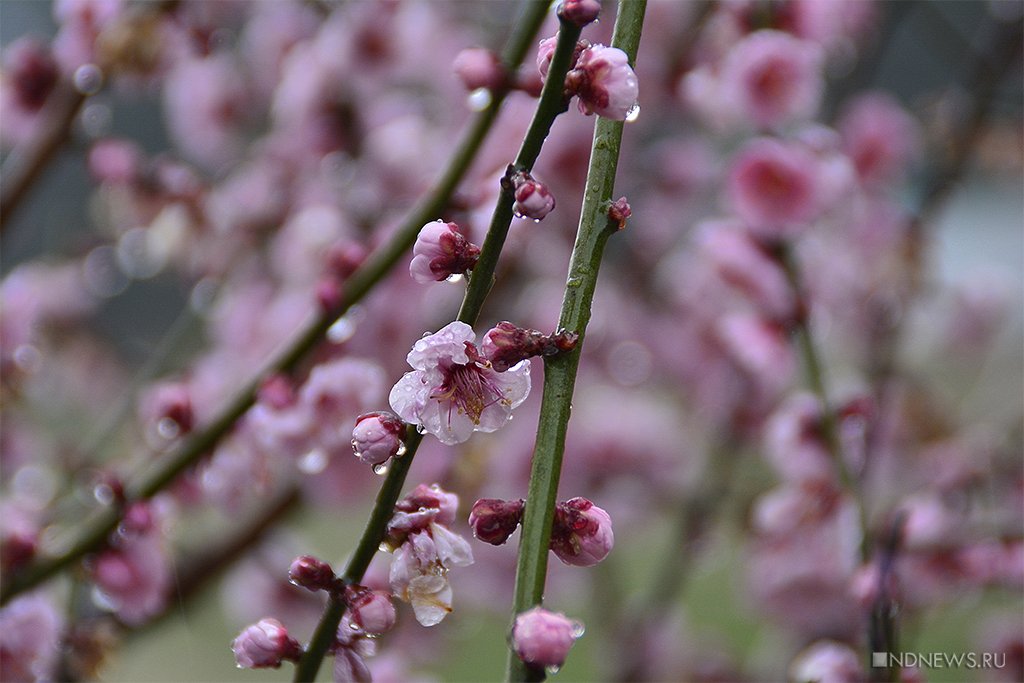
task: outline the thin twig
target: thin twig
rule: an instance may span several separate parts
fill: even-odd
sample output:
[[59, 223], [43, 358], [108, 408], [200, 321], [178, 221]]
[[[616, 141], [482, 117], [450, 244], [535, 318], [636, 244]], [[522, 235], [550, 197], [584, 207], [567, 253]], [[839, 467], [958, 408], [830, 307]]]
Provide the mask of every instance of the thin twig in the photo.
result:
[[[542, 602], [554, 509], [577, 369], [588, 322], [604, 247], [609, 237], [620, 226], [608, 217], [608, 205], [613, 191], [624, 122], [600, 118], [596, 122], [587, 181], [578, 231], [571, 258], [558, 328], [578, 334], [578, 343], [572, 351], [547, 358], [540, 415], [519, 547], [513, 615], [521, 613]], [[612, 44], [627, 53], [631, 63], [635, 62], [647, 0], [620, 0]], [[527, 665], [510, 649], [508, 660], [508, 681], [544, 680], [546, 673], [543, 669]]]

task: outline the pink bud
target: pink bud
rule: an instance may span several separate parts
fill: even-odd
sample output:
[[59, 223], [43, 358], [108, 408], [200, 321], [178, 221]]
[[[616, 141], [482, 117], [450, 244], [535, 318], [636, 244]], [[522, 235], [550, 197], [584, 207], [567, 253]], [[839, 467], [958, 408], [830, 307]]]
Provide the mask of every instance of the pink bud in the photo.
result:
[[607, 512], [585, 498], [577, 497], [557, 505], [551, 537], [551, 548], [558, 558], [566, 564], [577, 566], [592, 566], [602, 561], [611, 551], [614, 541], [611, 519]]
[[367, 591], [350, 602], [351, 622], [370, 635], [381, 635], [392, 629], [396, 621], [396, 611], [389, 595], [381, 591]]
[[421, 509], [438, 510], [434, 519], [438, 524], [449, 526], [454, 523], [459, 501], [456, 494], [446, 492], [436, 484], [429, 485], [421, 484], [395, 505], [396, 511], [411, 513], [417, 512]]
[[438, 220], [427, 224], [421, 229], [413, 249], [414, 256], [410, 265], [410, 273], [417, 282], [426, 283], [445, 280], [453, 275], [464, 273], [474, 267], [480, 252], [478, 247], [470, 242], [460, 233], [457, 225]]
[[558, 15], [562, 18], [579, 27], [582, 27], [595, 21], [598, 17], [601, 7], [599, 0], [563, 0], [558, 10]]
[[247, 626], [234, 641], [232, 647], [238, 666], [242, 668], [278, 668], [283, 660], [297, 660], [301, 654], [301, 648], [296, 640], [290, 637], [282, 624], [274, 618], [265, 618], [254, 624]]
[[563, 665], [575, 640], [582, 635], [582, 624], [569, 619], [564, 614], [550, 612], [538, 606], [517, 616], [512, 631], [512, 642], [517, 655], [528, 664], [539, 667], [559, 667]]
[[530, 218], [536, 221], [541, 220], [555, 208], [555, 199], [546, 186], [538, 182], [526, 170], [515, 174], [513, 180], [515, 204], [513, 208], [517, 216], [521, 217]]
[[474, 504], [469, 517], [469, 524], [476, 538], [487, 543], [497, 546], [505, 543], [521, 522], [525, 502], [521, 499], [514, 501], [505, 501], [498, 499], [480, 499]]
[[389, 412], [383, 411], [364, 414], [358, 417], [352, 433], [352, 446], [354, 454], [365, 464], [378, 465], [403, 452], [404, 446], [405, 423], [395, 415]]
[[258, 402], [269, 406], [277, 410], [281, 410], [294, 404], [296, 400], [295, 392], [290, 382], [286, 376], [280, 374], [276, 374], [267, 378], [258, 389], [257, 396]]
[[453, 64], [453, 70], [469, 91], [484, 88], [494, 91], [501, 89], [507, 82], [506, 72], [499, 58], [492, 51], [482, 48], [468, 48], [461, 51], [456, 57]]
[[15, 531], [4, 537], [0, 545], [0, 566], [5, 572], [9, 572], [24, 565], [35, 556], [37, 548], [37, 537], [33, 534]]
[[288, 575], [290, 582], [297, 586], [301, 587], [313, 592], [324, 590], [331, 590], [336, 584], [336, 577], [330, 565], [323, 561], [311, 556], [300, 556], [294, 560], [289, 569]]
[[316, 286], [316, 298], [321, 311], [328, 312], [332, 311], [338, 308], [341, 304], [343, 296], [343, 290], [341, 284], [333, 277], [328, 276], [321, 279]]
[[326, 265], [328, 270], [342, 280], [346, 279], [360, 267], [368, 254], [366, 247], [357, 242], [344, 241], [333, 244], [328, 250]]
[[99, 181], [114, 184], [125, 184], [135, 181], [139, 176], [142, 163], [142, 152], [136, 144], [128, 140], [111, 138], [100, 140], [93, 144], [88, 156], [88, 167], [91, 174]]
[[608, 210], [608, 215], [609, 219], [617, 224], [619, 230], [624, 229], [628, 218], [632, 215], [631, 207], [624, 196], [611, 203]]
[[623, 121], [637, 104], [638, 94], [638, 81], [635, 73], [628, 63], [628, 56], [620, 49], [599, 45], [594, 45], [582, 51], [575, 67], [568, 73], [566, 84], [568, 90], [579, 97], [579, 107], [581, 112], [588, 115], [594, 113], [604, 117]]
[[504, 372], [524, 359], [539, 356], [549, 356], [574, 349], [579, 336], [575, 333], [562, 331], [547, 336], [536, 330], [520, 328], [510, 322], [502, 321], [485, 334], [481, 347], [484, 357], [497, 372]]

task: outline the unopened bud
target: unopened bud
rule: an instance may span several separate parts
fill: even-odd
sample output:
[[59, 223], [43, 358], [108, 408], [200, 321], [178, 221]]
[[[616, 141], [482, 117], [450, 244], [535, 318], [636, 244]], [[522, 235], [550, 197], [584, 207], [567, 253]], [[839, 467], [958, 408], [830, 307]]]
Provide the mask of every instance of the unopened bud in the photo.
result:
[[526, 663], [538, 667], [562, 667], [573, 644], [582, 633], [582, 625], [568, 618], [564, 614], [551, 612], [540, 607], [536, 607], [518, 615], [515, 620], [512, 632], [512, 644], [517, 655]]
[[524, 500], [505, 501], [498, 499], [480, 499], [473, 505], [469, 518], [469, 524], [476, 538], [487, 543], [497, 546], [505, 543], [521, 522], [524, 506]]
[[481, 345], [483, 354], [497, 372], [503, 372], [525, 359], [538, 356], [550, 356], [573, 349], [578, 341], [578, 335], [572, 332], [562, 331], [549, 335], [530, 329], [520, 328], [509, 322], [503, 321], [487, 332]]
[[577, 566], [592, 566], [602, 561], [611, 551], [614, 541], [611, 519], [607, 512], [585, 498], [577, 497], [556, 505], [551, 540], [551, 550], [566, 564]]
[[417, 282], [426, 283], [445, 280], [454, 275], [462, 274], [473, 269], [479, 256], [480, 250], [460, 233], [457, 225], [438, 220], [424, 225], [419, 234], [413, 248], [414, 256], [410, 264], [410, 273]]
[[624, 229], [628, 218], [632, 215], [631, 208], [625, 197], [622, 197], [610, 204], [608, 211], [608, 216], [611, 221], [617, 224], [619, 230]]
[[265, 618], [254, 624], [247, 626], [234, 641], [232, 647], [238, 666], [244, 668], [277, 668], [284, 660], [297, 661], [302, 653], [301, 647], [295, 639], [290, 637], [284, 626], [274, 618]]
[[313, 592], [332, 590], [335, 586], [337, 579], [330, 565], [323, 561], [311, 556], [300, 556], [294, 560], [289, 569], [289, 581], [295, 585]]
[[352, 433], [352, 446], [355, 456], [366, 464], [377, 465], [384, 463], [390, 458], [402, 454], [404, 450], [405, 423], [397, 416], [389, 412], [383, 411], [363, 414], [358, 417]]
[[598, 17], [601, 7], [599, 0], [563, 0], [558, 9], [558, 16], [581, 28], [595, 21]]
[[536, 180], [527, 171], [522, 171], [513, 175], [513, 181], [515, 203], [513, 209], [517, 216], [528, 218], [538, 221], [542, 219], [555, 208], [555, 199], [546, 186]]
[[469, 91], [484, 88], [494, 91], [503, 88], [507, 81], [506, 72], [499, 58], [492, 51], [482, 48], [468, 48], [461, 51], [456, 57], [453, 64], [453, 68], [456, 74]]
[[375, 636], [384, 634], [392, 629], [397, 619], [396, 612], [390, 596], [383, 591], [365, 590], [350, 598], [351, 623], [369, 635]]

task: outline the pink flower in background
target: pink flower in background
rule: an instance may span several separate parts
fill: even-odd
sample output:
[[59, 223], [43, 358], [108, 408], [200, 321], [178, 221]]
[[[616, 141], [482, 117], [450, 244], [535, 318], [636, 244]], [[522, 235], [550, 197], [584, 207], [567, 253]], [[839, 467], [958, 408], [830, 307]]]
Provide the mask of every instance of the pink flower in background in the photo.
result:
[[104, 600], [123, 622], [133, 625], [141, 624], [161, 611], [169, 598], [172, 579], [170, 561], [159, 530], [154, 528], [150, 532], [125, 539], [117, 548], [103, 552], [96, 557], [92, 569], [92, 577]]
[[31, 137], [36, 128], [39, 117], [48, 97], [57, 85], [60, 75], [57, 64], [47, 47], [33, 38], [22, 37], [8, 45], [3, 51], [2, 87], [0, 91], [0, 143], [5, 147], [10, 147]]
[[510, 420], [512, 411], [526, 399], [530, 390], [529, 360], [500, 374], [479, 353], [474, 344], [476, 337], [470, 326], [457, 321], [417, 341], [406, 359], [415, 370], [405, 374], [393, 388], [389, 398], [392, 409], [407, 422], [419, 425], [448, 446], [468, 440], [474, 431], [494, 432]]
[[725, 59], [720, 77], [723, 97], [749, 121], [759, 128], [776, 128], [785, 123], [805, 120], [813, 116], [819, 104], [824, 86], [822, 75], [822, 52], [816, 44], [801, 40], [781, 31], [763, 30], [749, 34], [732, 48]]
[[481, 88], [485, 88], [494, 91], [498, 90], [504, 86], [507, 80], [507, 75], [499, 57], [493, 51], [483, 48], [468, 48], [461, 51], [457, 56], [453, 64], [453, 70], [466, 88], [471, 91]]
[[568, 619], [564, 614], [551, 612], [540, 607], [536, 607], [518, 615], [515, 620], [512, 631], [512, 645], [520, 659], [530, 665], [544, 668], [551, 667], [562, 667], [572, 646], [582, 633], [582, 625], [578, 622]]
[[438, 220], [427, 224], [421, 229], [413, 248], [413, 258], [410, 264], [410, 273], [416, 281], [425, 284], [436, 281], [443, 281], [454, 275], [459, 275], [473, 269], [479, 255], [479, 248], [463, 236], [456, 224]]
[[917, 153], [919, 145], [917, 124], [893, 97], [882, 93], [867, 93], [856, 98], [844, 109], [838, 124], [844, 150], [853, 162], [858, 176], [864, 184], [875, 185], [894, 180], [904, 172]]
[[568, 73], [566, 81], [567, 89], [579, 98], [578, 104], [581, 112], [588, 115], [595, 113], [600, 116], [617, 120], [624, 120], [637, 104], [639, 91], [637, 76], [629, 64], [628, 57], [622, 50], [602, 45], [592, 45], [582, 51], [574, 68]]
[[48, 596], [37, 590], [19, 597], [0, 609], [0, 670], [5, 681], [41, 681], [56, 680], [57, 673], [54, 669], [60, 655], [62, 622], [61, 614]]
[[734, 159], [728, 177], [727, 192], [733, 208], [741, 219], [746, 222], [754, 233], [765, 238], [777, 239], [791, 237], [806, 228], [808, 223], [816, 217], [819, 209], [816, 174], [817, 166], [815, 157], [799, 145], [768, 138], [758, 138], [745, 145]]

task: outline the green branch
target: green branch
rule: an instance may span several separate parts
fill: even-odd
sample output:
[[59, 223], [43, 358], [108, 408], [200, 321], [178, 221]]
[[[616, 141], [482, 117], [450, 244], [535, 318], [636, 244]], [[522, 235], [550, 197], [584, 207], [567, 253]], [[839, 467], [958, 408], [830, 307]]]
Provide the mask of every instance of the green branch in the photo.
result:
[[[618, 228], [618, 224], [609, 220], [608, 213], [617, 167], [623, 123], [598, 117], [596, 122], [587, 181], [576, 241], [573, 248], [558, 328], [579, 334], [579, 341], [573, 351], [546, 359], [540, 416], [519, 549], [513, 616], [541, 603], [543, 597], [553, 516], [574, 386], [580, 356], [591, 311], [600, 263], [608, 237]], [[628, 53], [631, 62], [635, 61], [647, 0], [620, 0], [612, 45]], [[528, 666], [510, 651], [508, 669], [509, 681], [529, 681], [544, 680], [544, 670]]]

